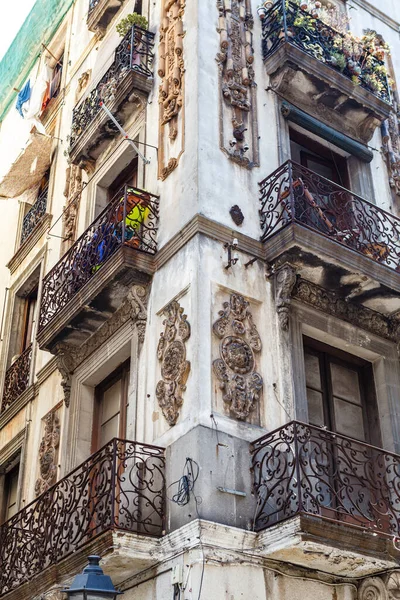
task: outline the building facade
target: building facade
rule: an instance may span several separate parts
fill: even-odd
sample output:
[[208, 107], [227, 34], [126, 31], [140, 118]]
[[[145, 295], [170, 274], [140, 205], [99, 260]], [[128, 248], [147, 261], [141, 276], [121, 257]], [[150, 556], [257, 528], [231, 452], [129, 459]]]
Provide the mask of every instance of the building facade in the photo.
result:
[[39, 0], [0, 65], [0, 208], [1, 405], [0, 414], [0, 596], [6, 600], [63, 599], [62, 590], [85, 565], [88, 555], [99, 554], [105, 571], [128, 600], [250, 599], [255, 600], [390, 600], [400, 598], [400, 138], [396, 81], [400, 81], [400, 23], [396, 0], [311, 1], [199, 0]]

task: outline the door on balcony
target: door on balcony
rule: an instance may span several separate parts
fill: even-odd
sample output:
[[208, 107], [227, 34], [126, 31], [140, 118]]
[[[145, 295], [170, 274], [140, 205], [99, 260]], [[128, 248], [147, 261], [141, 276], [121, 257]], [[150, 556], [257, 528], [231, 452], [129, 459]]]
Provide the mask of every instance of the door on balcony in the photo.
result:
[[122, 188], [126, 185], [134, 187], [137, 187], [138, 175], [138, 159], [136, 156], [115, 178], [108, 188], [108, 196], [109, 202], [113, 201], [117, 196]]
[[302, 448], [303, 456], [300, 460], [304, 465], [304, 476], [308, 486], [309, 495], [305, 494], [305, 511], [363, 526], [369, 526], [374, 520], [374, 507], [379, 500], [385, 501], [383, 497], [377, 498], [373, 476], [377, 461], [376, 451], [367, 444], [381, 445], [371, 363], [305, 337], [304, 350], [306, 385], [310, 431], [309, 438]]
[[129, 359], [95, 388], [95, 409], [93, 423], [92, 450], [94, 453], [114, 438], [125, 438], [126, 434], [126, 420], [128, 405], [128, 389], [130, 366]]
[[348, 189], [349, 181], [346, 158], [314, 140], [309, 138], [294, 130], [290, 130], [291, 159], [308, 171], [294, 168], [293, 176], [296, 205], [295, 211], [297, 220], [326, 234], [338, 233], [348, 237], [352, 221], [350, 201], [350, 195], [334, 185], [331, 186], [329, 182]]
[[16, 513], [18, 508], [17, 504], [19, 473], [19, 462], [7, 471], [2, 477], [3, 481], [2, 490], [2, 496], [3, 500], [0, 509], [0, 523], [2, 523], [13, 517]]

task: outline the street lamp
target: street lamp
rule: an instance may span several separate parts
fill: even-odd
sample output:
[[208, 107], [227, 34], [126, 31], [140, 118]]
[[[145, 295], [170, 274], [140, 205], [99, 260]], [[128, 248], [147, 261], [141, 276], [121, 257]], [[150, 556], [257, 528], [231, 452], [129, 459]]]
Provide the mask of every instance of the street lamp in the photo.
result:
[[101, 558], [96, 555], [88, 556], [89, 565], [84, 568], [83, 572], [75, 576], [69, 588], [62, 591], [67, 594], [68, 600], [116, 600], [117, 596], [123, 593], [116, 590], [111, 579], [108, 575], [104, 575], [103, 571], [99, 564]]

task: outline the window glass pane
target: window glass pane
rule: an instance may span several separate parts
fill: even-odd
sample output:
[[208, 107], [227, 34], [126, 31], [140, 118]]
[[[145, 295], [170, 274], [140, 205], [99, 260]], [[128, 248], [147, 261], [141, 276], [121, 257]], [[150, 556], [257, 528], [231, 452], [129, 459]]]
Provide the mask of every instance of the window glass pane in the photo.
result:
[[101, 425], [107, 421], [112, 417], [119, 413], [120, 408], [121, 392], [121, 380], [118, 380], [103, 393], [102, 404]]
[[358, 372], [350, 368], [332, 362], [330, 366], [331, 370], [332, 386], [333, 395], [338, 396], [342, 398], [361, 405], [360, 385]]
[[319, 360], [318, 356], [305, 352], [304, 358], [305, 362], [306, 383], [307, 387], [311, 387], [318, 390], [321, 390], [321, 380]]
[[363, 421], [363, 415], [361, 406], [358, 406], [345, 401], [338, 398], [334, 398], [334, 410], [337, 433], [360, 440], [365, 440], [365, 435]]
[[20, 468], [16, 467], [6, 475], [7, 502], [5, 520], [10, 519], [17, 511], [17, 501], [18, 487], [19, 469]]
[[102, 425], [100, 431], [100, 447], [108, 443], [111, 439], [115, 437], [119, 437], [119, 412], [118, 414]]
[[321, 426], [325, 424], [324, 416], [323, 403], [323, 398], [322, 393], [308, 388], [307, 389], [308, 412], [309, 418], [309, 422], [314, 425]]

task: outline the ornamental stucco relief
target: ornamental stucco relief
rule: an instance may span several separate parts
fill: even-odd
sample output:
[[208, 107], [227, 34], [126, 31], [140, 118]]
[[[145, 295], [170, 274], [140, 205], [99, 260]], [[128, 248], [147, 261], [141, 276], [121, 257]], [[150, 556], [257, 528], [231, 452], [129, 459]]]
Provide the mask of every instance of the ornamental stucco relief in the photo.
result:
[[261, 351], [262, 343], [249, 306], [249, 302], [241, 295], [232, 293], [228, 302], [223, 302], [223, 309], [219, 313], [219, 318], [213, 323], [213, 332], [220, 340], [219, 351], [220, 357], [213, 361], [213, 371], [219, 382], [220, 387], [223, 392], [223, 401], [230, 415], [240, 420], [246, 420], [258, 404], [262, 392], [263, 380], [261, 376], [256, 370], [256, 355]]
[[220, 37], [220, 48], [216, 58], [219, 69], [219, 114], [220, 146], [230, 159], [243, 166], [249, 168], [259, 164], [259, 154], [258, 129], [256, 105], [256, 88], [253, 65], [254, 57], [252, 42], [253, 19], [250, 0], [217, 0], [217, 8], [219, 13], [218, 30]]
[[60, 422], [57, 408], [47, 414], [44, 419], [44, 431], [39, 450], [39, 476], [36, 481], [35, 486], [35, 495], [37, 496], [43, 493], [57, 482], [57, 475], [58, 453], [60, 438]]
[[183, 309], [177, 301], [173, 301], [162, 311], [165, 318], [163, 322], [164, 330], [160, 336], [157, 351], [157, 356], [161, 366], [161, 377], [156, 387], [156, 397], [163, 414], [170, 426], [175, 425], [179, 416], [179, 410], [183, 403], [183, 395], [190, 370], [190, 362], [186, 360], [186, 341], [190, 338], [191, 331], [189, 323]]
[[183, 30], [183, 18], [185, 7], [185, 0], [163, 0], [160, 33], [158, 74], [161, 79], [159, 90], [159, 105], [160, 111], [159, 122], [159, 178], [165, 180], [168, 176], [178, 165], [180, 157], [184, 151], [184, 142], [185, 138], [184, 81], [185, 66], [183, 48], [183, 38], [185, 34]]

